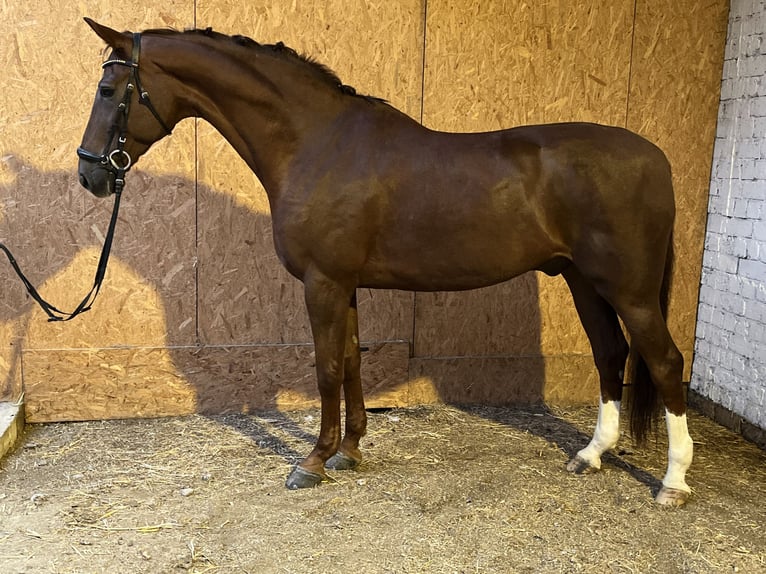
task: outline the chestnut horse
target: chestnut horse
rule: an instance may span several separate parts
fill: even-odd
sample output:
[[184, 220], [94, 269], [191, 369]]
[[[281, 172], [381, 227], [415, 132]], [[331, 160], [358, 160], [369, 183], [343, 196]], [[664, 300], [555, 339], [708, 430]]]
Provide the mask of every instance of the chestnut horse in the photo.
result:
[[[315, 345], [317, 378], [321, 402], [321, 429], [315, 448], [287, 477], [288, 488], [312, 487], [326, 478], [325, 468], [340, 470], [356, 467], [362, 457], [358, 444], [367, 427], [360, 377], [360, 357], [355, 290], [359, 287], [422, 291], [473, 289], [503, 282], [532, 269], [565, 277], [590, 343], [600, 378], [600, 410], [593, 440], [567, 464], [568, 471], [583, 473], [600, 469], [602, 453], [616, 445], [625, 363], [632, 365], [631, 433], [640, 441], [646, 436], [660, 402], [664, 403], [669, 440], [668, 468], [656, 500], [663, 505], [682, 505], [691, 493], [684, 476], [693, 458], [682, 381], [683, 359], [669, 333], [665, 320], [675, 207], [669, 163], [662, 151], [641, 137], [621, 128], [582, 123], [527, 126], [487, 133], [445, 133], [429, 130], [380, 99], [358, 95], [326, 68], [281, 45], [261, 45], [246, 37], [222, 35], [211, 30], [119, 32], [85, 19], [111, 49], [80, 149], [79, 177], [83, 186], [99, 197], [121, 192], [124, 175], [135, 161], [185, 117], [203, 117], [225, 137], [261, 181], [269, 198], [276, 252], [287, 270], [302, 282]], [[341, 433], [340, 388], [346, 403], [345, 433]], [[630, 335], [629, 347], [617, 317]]]

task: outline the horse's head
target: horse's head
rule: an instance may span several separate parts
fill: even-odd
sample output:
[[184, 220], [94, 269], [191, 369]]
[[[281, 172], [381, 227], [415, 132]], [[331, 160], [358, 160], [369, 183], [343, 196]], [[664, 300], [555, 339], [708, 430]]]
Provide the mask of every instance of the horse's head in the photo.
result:
[[[90, 118], [79, 150], [79, 182], [96, 196], [103, 197], [122, 189], [125, 174], [135, 162], [154, 142], [169, 134], [177, 119], [173, 119], [171, 99], [167, 96], [162, 76], [154, 66], [147, 66], [141, 58], [141, 34], [116, 31], [86, 18], [86, 22], [111, 49], [111, 53], [103, 65], [104, 73], [99, 83]], [[150, 100], [148, 89], [160, 96]], [[135, 106], [136, 102], [143, 105]]]

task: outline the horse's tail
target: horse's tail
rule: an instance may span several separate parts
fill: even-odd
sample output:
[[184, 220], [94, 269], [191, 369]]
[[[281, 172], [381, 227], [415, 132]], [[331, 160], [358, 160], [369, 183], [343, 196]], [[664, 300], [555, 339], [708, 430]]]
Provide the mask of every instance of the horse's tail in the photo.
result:
[[[632, 391], [629, 396], [630, 412], [630, 429], [635, 442], [640, 445], [645, 443], [648, 436], [656, 426], [660, 410], [660, 404], [658, 392], [651, 378], [649, 370], [644, 360], [632, 344], [631, 346], [628, 361]], [[667, 320], [667, 312], [674, 260], [673, 235], [671, 231], [667, 250], [660, 296], [660, 305], [663, 318]]]

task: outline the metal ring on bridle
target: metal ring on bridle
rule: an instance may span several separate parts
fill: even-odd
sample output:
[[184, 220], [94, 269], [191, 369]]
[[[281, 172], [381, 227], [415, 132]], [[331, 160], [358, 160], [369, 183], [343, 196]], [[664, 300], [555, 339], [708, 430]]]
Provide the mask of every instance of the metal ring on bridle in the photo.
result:
[[[123, 149], [114, 149], [108, 156], [109, 162], [116, 170], [120, 170], [127, 171], [130, 167], [132, 163], [132, 160], [129, 154]], [[115, 158], [119, 155], [124, 160], [124, 164], [121, 166]]]

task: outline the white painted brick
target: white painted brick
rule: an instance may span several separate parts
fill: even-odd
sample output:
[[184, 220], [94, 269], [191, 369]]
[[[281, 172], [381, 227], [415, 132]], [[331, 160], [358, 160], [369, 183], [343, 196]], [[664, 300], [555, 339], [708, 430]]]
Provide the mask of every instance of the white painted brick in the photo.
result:
[[750, 113], [752, 117], [766, 117], [766, 97], [760, 96], [750, 100]]
[[745, 406], [742, 416], [748, 420], [758, 420], [759, 418], [763, 418], [763, 410], [762, 406], [751, 402], [747, 402]]
[[760, 180], [762, 181], [741, 181], [741, 196], [751, 199], [762, 199], [766, 193], [766, 181]]
[[747, 317], [753, 321], [766, 324], [766, 302], [762, 302], [757, 300], [755, 301], [747, 301], [744, 312]]
[[729, 201], [727, 196], [722, 195], [718, 195], [716, 196], [712, 196], [709, 198], [708, 207], [709, 213], [717, 214], [722, 215], [727, 215]]
[[[730, 206], [728, 215], [735, 218], [742, 219], [747, 221], [747, 203], [752, 200], [742, 198], [734, 198], [734, 201], [729, 202]], [[743, 173], [743, 179], [751, 179], [755, 180], [759, 179], [756, 174], [755, 169], [755, 161], [753, 160], [748, 163], [750, 178], [746, 178]], [[740, 235], [739, 231], [735, 229], [731, 231], [736, 235]]]
[[747, 253], [747, 245], [746, 238], [741, 238], [735, 235], [730, 235], [728, 236], [723, 236], [719, 245], [719, 252], [723, 254], [732, 256], [738, 258], [746, 257]]
[[759, 261], [743, 259], [739, 263], [739, 274], [747, 278], [757, 281], [766, 283], [766, 263]]
[[753, 228], [754, 226], [753, 221], [740, 217], [732, 217], [727, 224], [727, 233], [738, 237], [749, 238], [753, 237]]
[[705, 302], [701, 302], [699, 306], [698, 313], [698, 323], [707, 324], [711, 322], [712, 316], [713, 307]]
[[746, 301], [751, 300], [756, 298], [756, 282], [746, 278], [742, 277], [738, 277], [739, 288], [737, 293]]
[[700, 288], [699, 298], [701, 303], [704, 303], [706, 312], [705, 317], [707, 322], [712, 323], [712, 318], [715, 307], [715, 302], [716, 292], [709, 286], [705, 284], [709, 275], [709, 274], [703, 271], [702, 276], [702, 284]]
[[721, 99], [729, 100], [734, 98], [734, 86], [735, 82], [732, 80], [727, 78], [722, 81], [721, 88]]
[[753, 21], [758, 19], [748, 19], [748, 26], [744, 27], [743, 32], [753, 35], [748, 35], [745, 42], [744, 51], [746, 56], [758, 56], [761, 52], [763, 40], [761, 36], [758, 32], [762, 32]]
[[[747, 203], [746, 217], [749, 219], [754, 220], [754, 227], [758, 225], [759, 221], [755, 221], [766, 217], [766, 200], [756, 199], [749, 199]], [[766, 175], [761, 179], [766, 179]]]
[[740, 276], [731, 275], [730, 284], [728, 290], [729, 293], [733, 294], [746, 299], [743, 295], [743, 291], [748, 287]]
[[719, 253], [714, 259], [716, 260], [716, 267], [725, 273], [729, 273], [736, 274], [738, 271], [739, 262], [739, 258], [734, 256], [728, 255], [723, 253]]
[[751, 135], [738, 140], [737, 144], [734, 147], [739, 158], [744, 159], [761, 159], [761, 143], [758, 138], [753, 138]]
[[[754, 138], [759, 138], [759, 134], [763, 134], [766, 133], [766, 118], [762, 117], [754, 117], [753, 120], [753, 130]], [[766, 86], [766, 82], [764, 82], [764, 86]]]
[[[728, 293], [723, 293], [719, 299], [724, 311], [742, 316], [745, 314], [746, 302], [739, 296]], [[724, 325], [725, 327], [725, 320]]]
[[746, 356], [753, 352], [753, 346], [742, 334], [734, 333], [729, 340], [729, 348], [733, 351], [739, 355]]
[[[766, 58], [762, 58], [757, 52], [755, 55], [745, 58], [739, 68], [740, 75], [751, 77], [759, 77], [766, 73]], [[760, 49], [760, 39], [757, 43]]]
[[[759, 322], [751, 322], [749, 331], [749, 335], [753, 340], [758, 341], [766, 341], [766, 325]], [[763, 363], [764, 368], [766, 368], [766, 362]], [[763, 388], [766, 389], [766, 384]]]
[[711, 213], [713, 214], [709, 214], [708, 221], [708, 230], [720, 234], [725, 233], [726, 225], [726, 218], [722, 215]]
[[721, 85], [721, 96], [709, 191], [708, 222], [704, 248], [692, 381], [692, 387], [705, 396], [766, 429], [766, 0], [731, 0], [730, 12]]
[[723, 335], [720, 331], [723, 327], [725, 315], [722, 310], [716, 307], [713, 312], [712, 317], [711, 324], [719, 330], [711, 334], [711, 342], [718, 344], [722, 344]]
[[[698, 321], [696, 326], [695, 335], [695, 352], [699, 352], [697, 343], [705, 342], [705, 344], [709, 346], [705, 341], [708, 326], [705, 322]], [[709, 352], [709, 348], [706, 348], [705, 352]]]
[[711, 251], [716, 252], [720, 251], [720, 245], [722, 236], [718, 234], [708, 232], [705, 237], [705, 241], [704, 248], [707, 251]]
[[703, 269], [701, 277], [700, 300], [707, 303], [714, 304], [718, 292], [715, 287], [715, 279], [714, 275], [718, 272], [713, 269], [705, 266]]
[[[750, 397], [752, 402], [757, 405], [762, 406], [766, 406], [766, 386], [762, 387], [751, 387], [750, 392]], [[759, 373], [759, 378], [764, 375], [766, 375], [763, 371]]]
[[733, 333], [734, 332], [739, 332], [736, 328], [739, 322], [736, 315], [731, 314], [727, 314], [724, 318], [724, 323], [723, 328], [728, 331]]
[[[755, 298], [757, 301], [766, 303], [766, 286], [763, 282], [759, 282], [756, 287], [756, 293]], [[758, 339], [761, 340], [766, 341], [766, 337], [762, 339]]]

